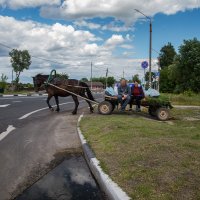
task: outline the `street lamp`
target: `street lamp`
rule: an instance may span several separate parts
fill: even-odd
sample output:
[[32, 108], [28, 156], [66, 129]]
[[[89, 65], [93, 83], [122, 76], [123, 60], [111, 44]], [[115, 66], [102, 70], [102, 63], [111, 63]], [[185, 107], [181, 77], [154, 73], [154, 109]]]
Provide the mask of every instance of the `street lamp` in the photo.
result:
[[150, 30], [149, 28], [150, 35], [149, 50], [149, 88], [153, 87], [152, 86], [151, 79], [151, 73], [152, 59], [152, 19], [148, 16], [147, 16], [139, 10], [138, 9], [134, 9], [135, 11], [143, 15], [144, 17], [145, 15], [145, 18], [149, 20], [150, 24]]

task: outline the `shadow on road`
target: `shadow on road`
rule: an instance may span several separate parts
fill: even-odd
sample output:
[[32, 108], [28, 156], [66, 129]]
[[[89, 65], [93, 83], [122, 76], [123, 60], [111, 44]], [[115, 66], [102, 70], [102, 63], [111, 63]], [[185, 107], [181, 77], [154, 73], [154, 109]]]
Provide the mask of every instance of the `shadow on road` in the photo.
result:
[[90, 172], [85, 160], [82, 156], [72, 156], [71, 158], [66, 158], [63, 162], [37, 182], [25, 191], [22, 195], [18, 196], [15, 200], [100, 200], [104, 199], [97, 185]]

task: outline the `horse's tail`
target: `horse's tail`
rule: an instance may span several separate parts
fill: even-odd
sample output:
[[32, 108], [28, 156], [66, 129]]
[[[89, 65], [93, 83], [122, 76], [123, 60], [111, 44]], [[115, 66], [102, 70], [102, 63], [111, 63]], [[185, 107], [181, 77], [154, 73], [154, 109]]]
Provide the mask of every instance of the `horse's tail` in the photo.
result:
[[84, 87], [86, 87], [86, 89], [87, 95], [90, 100], [95, 101], [94, 97], [93, 96], [91, 91], [86, 83], [82, 82], [81, 81], [81, 85]]

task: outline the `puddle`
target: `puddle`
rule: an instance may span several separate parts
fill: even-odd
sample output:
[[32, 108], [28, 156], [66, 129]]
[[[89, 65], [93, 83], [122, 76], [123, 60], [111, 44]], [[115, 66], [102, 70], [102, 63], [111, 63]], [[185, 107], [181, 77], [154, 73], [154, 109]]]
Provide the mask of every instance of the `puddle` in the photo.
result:
[[14, 199], [16, 200], [102, 200], [104, 199], [99, 188], [96, 183], [91, 174], [85, 160], [82, 156], [76, 156], [66, 159], [58, 166], [29, 188], [21, 195]]

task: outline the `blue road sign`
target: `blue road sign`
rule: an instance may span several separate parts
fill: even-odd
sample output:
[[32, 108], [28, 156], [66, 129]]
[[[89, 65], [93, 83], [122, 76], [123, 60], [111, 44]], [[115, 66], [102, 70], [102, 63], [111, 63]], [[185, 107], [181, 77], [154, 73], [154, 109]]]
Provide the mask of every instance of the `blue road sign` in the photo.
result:
[[143, 61], [141, 64], [142, 68], [145, 69], [148, 67], [148, 62], [147, 61]]
[[160, 76], [160, 72], [155, 72], [155, 76]]

